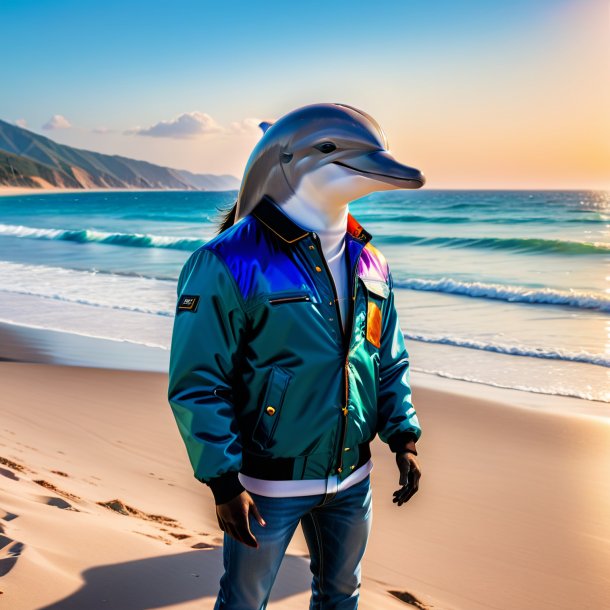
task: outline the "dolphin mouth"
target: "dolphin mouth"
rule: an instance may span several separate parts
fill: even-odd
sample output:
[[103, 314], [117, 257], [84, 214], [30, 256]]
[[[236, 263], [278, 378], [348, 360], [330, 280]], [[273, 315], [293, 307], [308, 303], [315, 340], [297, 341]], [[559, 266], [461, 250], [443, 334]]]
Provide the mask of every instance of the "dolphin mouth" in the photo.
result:
[[403, 189], [416, 189], [422, 187], [425, 183], [425, 177], [418, 169], [404, 165], [395, 160], [386, 150], [379, 150], [357, 156], [345, 161], [333, 161], [333, 163], [347, 168], [374, 179], [391, 184]]

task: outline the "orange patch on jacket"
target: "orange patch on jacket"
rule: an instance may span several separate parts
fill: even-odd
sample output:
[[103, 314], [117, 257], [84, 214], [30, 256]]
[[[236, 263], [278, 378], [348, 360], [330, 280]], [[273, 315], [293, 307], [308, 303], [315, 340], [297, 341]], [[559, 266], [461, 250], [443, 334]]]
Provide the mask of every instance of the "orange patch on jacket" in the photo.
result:
[[368, 303], [367, 314], [367, 339], [378, 348], [380, 347], [381, 333], [381, 326], [382, 320], [381, 311], [378, 305], [372, 301]]

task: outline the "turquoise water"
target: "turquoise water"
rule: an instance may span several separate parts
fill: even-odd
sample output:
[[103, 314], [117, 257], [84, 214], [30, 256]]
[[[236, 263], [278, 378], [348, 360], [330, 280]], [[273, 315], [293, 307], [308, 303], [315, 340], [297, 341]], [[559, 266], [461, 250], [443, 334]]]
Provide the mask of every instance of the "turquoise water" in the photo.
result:
[[[349, 204], [352, 213], [373, 235], [373, 243], [383, 251], [392, 268], [400, 317], [413, 369], [475, 382], [610, 403], [610, 194], [605, 192], [493, 191], [421, 191], [380, 192]], [[237, 192], [95, 192], [0, 197], [0, 321], [157, 346], [169, 346], [177, 276], [189, 253], [214, 235], [219, 208], [233, 204]]]

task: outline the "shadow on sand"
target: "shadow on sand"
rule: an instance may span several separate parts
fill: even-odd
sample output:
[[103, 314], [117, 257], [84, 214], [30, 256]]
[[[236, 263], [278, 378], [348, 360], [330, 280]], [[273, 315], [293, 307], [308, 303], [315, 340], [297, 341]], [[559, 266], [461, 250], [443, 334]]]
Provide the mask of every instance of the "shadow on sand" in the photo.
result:
[[[222, 548], [205, 551], [195, 551], [100, 566], [86, 570], [82, 575], [84, 582], [80, 589], [69, 596], [37, 610], [143, 610], [168, 606], [205, 598], [216, 599], [219, 580], [222, 573]], [[272, 591], [271, 600], [278, 600], [310, 589], [311, 577], [308, 558], [286, 555]]]

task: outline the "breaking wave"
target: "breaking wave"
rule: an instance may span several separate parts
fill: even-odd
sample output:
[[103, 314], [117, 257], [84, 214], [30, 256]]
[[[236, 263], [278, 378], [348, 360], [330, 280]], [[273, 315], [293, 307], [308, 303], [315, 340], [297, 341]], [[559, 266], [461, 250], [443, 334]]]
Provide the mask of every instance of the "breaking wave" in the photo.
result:
[[466, 339], [445, 335], [426, 335], [415, 333], [402, 332], [406, 339], [430, 343], [441, 344], [493, 352], [502, 354], [558, 360], [584, 363], [597, 365], [610, 368], [610, 357], [603, 354], [594, 354], [584, 351], [576, 352], [558, 348], [550, 349], [546, 348], [515, 345], [506, 345], [490, 342], [485, 342], [472, 339]]
[[[409, 235], [396, 235], [386, 236], [380, 235], [380, 240], [384, 242], [428, 246], [436, 246], [462, 248], [476, 248], [498, 250], [509, 250], [530, 253], [556, 253], [568, 255], [599, 255], [610, 254], [610, 245], [599, 242], [584, 242], [567, 240], [532, 238], [506, 238], [490, 237], [478, 238], [456, 237], [428, 237]], [[81, 243], [96, 243], [144, 248], [162, 248], [192, 251], [206, 243], [207, 239], [200, 237], [180, 237], [133, 233], [114, 233], [85, 229], [76, 230], [40, 228], [17, 225], [0, 224], [0, 236], [10, 236], [22, 238], [67, 241]]]
[[509, 238], [487, 237], [478, 238], [456, 237], [428, 237], [408, 235], [392, 235], [380, 236], [380, 240], [389, 243], [460, 248], [472, 248], [498, 250], [507, 250], [526, 253], [539, 254], [554, 253], [568, 255], [605, 255], [610, 254], [610, 245], [599, 242], [584, 242], [569, 240], [533, 238]]
[[428, 279], [410, 278], [405, 280], [396, 280], [393, 286], [414, 290], [429, 291], [513, 302], [567, 306], [582, 309], [594, 309], [605, 312], [610, 312], [610, 297], [599, 293], [571, 290], [561, 290], [550, 288], [533, 288], [490, 283], [461, 281], [449, 278], [443, 278], [436, 280]]
[[127, 247], [150, 248], [161, 248], [192, 251], [203, 245], [207, 240], [194, 237], [176, 237], [134, 233], [112, 233], [85, 229], [81, 230], [72, 230], [37, 228], [18, 225], [10, 225], [0, 224], [0, 235], [34, 239], [67, 241], [79, 243], [98, 243], [110, 245], [118, 245]]

